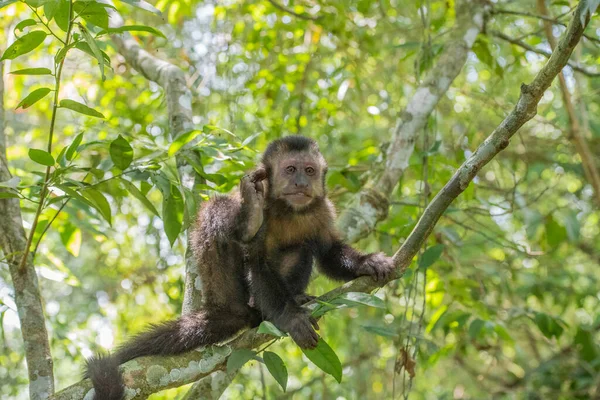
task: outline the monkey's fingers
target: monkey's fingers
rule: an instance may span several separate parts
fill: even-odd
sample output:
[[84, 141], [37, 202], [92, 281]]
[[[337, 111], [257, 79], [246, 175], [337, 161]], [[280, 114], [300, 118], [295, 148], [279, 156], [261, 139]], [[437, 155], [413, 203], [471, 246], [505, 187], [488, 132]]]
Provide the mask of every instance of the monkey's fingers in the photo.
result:
[[259, 182], [267, 178], [267, 173], [265, 168], [261, 167], [260, 167], [253, 171], [250, 175], [250, 180], [254, 183]]
[[318, 324], [318, 323], [317, 319], [311, 316], [309, 318], [311, 325], [315, 328], [313, 329], [319, 330], [320, 328]]

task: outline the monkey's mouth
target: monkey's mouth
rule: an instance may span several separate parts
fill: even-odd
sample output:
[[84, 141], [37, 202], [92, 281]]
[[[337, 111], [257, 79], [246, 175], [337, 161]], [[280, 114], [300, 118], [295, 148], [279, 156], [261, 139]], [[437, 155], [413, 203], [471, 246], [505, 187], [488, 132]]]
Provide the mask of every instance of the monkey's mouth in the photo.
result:
[[288, 193], [284, 193], [284, 197], [291, 203], [295, 205], [303, 205], [308, 203], [312, 200], [312, 196], [303, 192], [292, 192]]

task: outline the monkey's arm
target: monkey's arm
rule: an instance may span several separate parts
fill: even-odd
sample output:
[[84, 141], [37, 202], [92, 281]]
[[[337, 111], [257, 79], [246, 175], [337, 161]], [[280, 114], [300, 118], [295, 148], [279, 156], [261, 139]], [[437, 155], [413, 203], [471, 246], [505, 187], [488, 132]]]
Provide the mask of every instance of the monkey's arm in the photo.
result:
[[378, 280], [386, 278], [394, 268], [393, 260], [382, 253], [378, 253], [364, 254], [356, 250], [339, 239], [335, 238], [331, 240], [324, 240], [317, 244], [317, 256], [319, 269], [325, 274], [331, 278], [338, 280], [348, 281], [364, 275], [371, 276]]
[[236, 219], [236, 237], [243, 242], [247, 242], [252, 240], [262, 225], [263, 221], [263, 214], [265, 190], [262, 182], [267, 176], [264, 168], [260, 167], [253, 172], [243, 177], [240, 183], [241, 207]]

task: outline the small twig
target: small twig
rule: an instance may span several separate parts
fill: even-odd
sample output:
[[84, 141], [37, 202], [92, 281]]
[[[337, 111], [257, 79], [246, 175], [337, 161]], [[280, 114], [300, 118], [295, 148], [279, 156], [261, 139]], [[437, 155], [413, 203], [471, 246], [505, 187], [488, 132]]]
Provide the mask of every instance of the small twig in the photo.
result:
[[[551, 58], [552, 52], [540, 49], [532, 46], [520, 40], [510, 37], [503, 33], [495, 30], [489, 31], [492, 35], [512, 44], [523, 48], [528, 51], [530, 51], [541, 55], [547, 58]], [[594, 77], [600, 76], [600, 72], [591, 71], [582, 66], [581, 66], [576, 63], [569, 60], [567, 63], [574, 70], [583, 74], [587, 76]]]
[[303, 13], [298, 13], [293, 10], [286, 7], [278, 3], [274, 0], [268, 0], [270, 4], [271, 4], [276, 8], [286, 13], [288, 13], [292, 15], [301, 19], [315, 21], [319, 19], [319, 17]]

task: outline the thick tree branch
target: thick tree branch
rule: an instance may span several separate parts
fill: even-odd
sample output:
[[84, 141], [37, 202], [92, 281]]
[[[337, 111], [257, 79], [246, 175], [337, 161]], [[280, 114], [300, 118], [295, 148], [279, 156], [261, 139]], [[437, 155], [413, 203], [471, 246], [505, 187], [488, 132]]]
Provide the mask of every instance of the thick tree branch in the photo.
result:
[[[405, 242], [394, 256], [397, 271], [390, 280], [399, 278], [408, 267], [441, 216], [453, 200], [461, 194], [480, 170], [496, 155], [509, 144], [510, 139], [522, 125], [535, 115], [538, 102], [553, 80], [566, 64], [574, 48], [581, 38], [584, 28], [580, 20], [586, 2], [581, 2], [578, 6], [565, 34], [547, 63], [529, 85], [522, 84], [520, 97], [516, 106], [470, 157], [459, 168], [451, 179], [429, 204], [415, 227]], [[256, 333], [256, 328], [245, 332], [232, 341], [221, 347], [213, 346], [176, 357], [145, 357], [126, 363], [122, 368], [128, 388], [128, 399], [140, 399], [152, 393], [193, 382], [216, 371], [225, 369], [227, 357], [234, 348], [255, 348], [273, 338]], [[350, 282], [320, 297], [325, 302], [345, 292], [369, 292], [389, 282], [376, 282], [370, 278], [364, 277]], [[56, 394], [52, 400], [82, 399], [91, 388], [91, 381], [84, 380]]]
[[455, 27], [437, 62], [401, 112], [388, 149], [386, 153], [385, 173], [368, 181], [364, 189], [346, 208], [340, 217], [339, 224], [340, 230], [351, 243], [368, 235], [378, 222], [386, 218], [389, 206], [388, 199], [397, 183], [408, 166], [410, 157], [413, 153], [416, 135], [424, 128], [428, 118], [461, 70], [466, 62], [468, 54], [483, 27], [485, 14], [489, 7], [478, 1], [462, 1], [456, 13], [457, 17]]
[[[194, 128], [192, 109], [192, 94], [186, 84], [185, 73], [177, 66], [156, 57], [140, 47], [129, 33], [111, 35], [111, 39], [115, 43], [117, 50], [125, 59], [127, 63], [139, 72], [146, 78], [160, 85], [164, 90], [167, 103], [169, 120], [169, 127], [171, 139], [175, 139], [180, 135], [190, 131]], [[183, 308], [183, 314], [199, 308], [201, 301], [201, 291], [200, 282], [196, 264], [187, 245], [186, 258], [186, 275]], [[201, 161], [198, 153], [191, 150], [179, 152], [176, 157], [177, 167], [182, 184], [189, 189], [193, 189], [195, 184], [204, 182], [202, 177], [196, 173], [191, 164], [200, 165]], [[122, 17], [112, 9], [111, 16], [111, 24], [118, 26], [123, 24]]]
[[[568, 87], [563, 73], [559, 73], [559, 83], [564, 105], [569, 119], [569, 138], [574, 145], [582, 161], [582, 164], [587, 181], [590, 183], [594, 191], [596, 204], [600, 207], [600, 174], [597, 167], [595, 157], [590, 149], [579, 121], [579, 117], [576, 113], [571, 94]], [[552, 33], [552, 24], [545, 20], [544, 25], [545, 32], [549, 45], [553, 51], [556, 47], [556, 40]], [[537, 0], [537, 8], [541, 15], [548, 16], [548, 11], [544, 0]]]
[[[14, 295], [20, 322], [28, 371], [30, 400], [46, 399], [54, 393], [53, 361], [51, 355], [38, 281], [31, 254], [26, 258], [23, 268], [18, 268], [27, 245], [27, 242], [18, 198], [0, 199], [0, 248], [6, 257], [14, 288]], [[12, 178], [8, 166], [6, 154], [7, 144], [4, 128], [5, 119], [3, 98], [4, 92], [4, 86], [3, 63], [0, 62], [0, 183]], [[8, 190], [0, 188], [0, 193]]]

